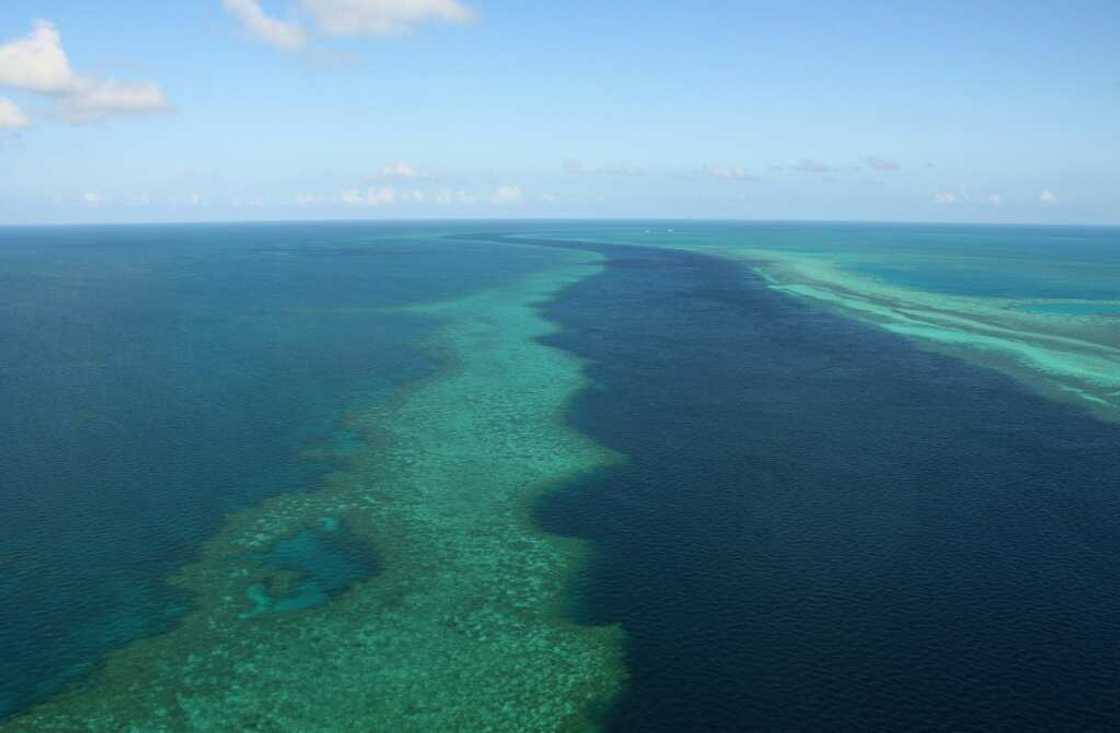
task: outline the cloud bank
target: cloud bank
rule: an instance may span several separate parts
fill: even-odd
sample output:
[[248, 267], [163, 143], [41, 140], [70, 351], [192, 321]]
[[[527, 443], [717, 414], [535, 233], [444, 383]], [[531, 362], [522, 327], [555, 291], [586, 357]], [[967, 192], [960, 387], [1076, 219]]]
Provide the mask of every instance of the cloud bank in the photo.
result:
[[49, 96], [57, 100], [63, 116], [71, 122], [84, 122], [111, 114], [133, 114], [163, 111], [171, 108], [160, 87], [152, 82], [125, 82], [101, 79], [80, 75], [73, 70], [63, 46], [60, 33], [52, 22], [40, 20], [35, 23], [30, 35], [0, 45], [0, 85], [20, 90]]
[[516, 185], [500, 185], [488, 193], [478, 193], [462, 190], [449, 189], [425, 190], [417, 188], [399, 188], [395, 186], [384, 185], [343, 191], [336, 197], [305, 193], [297, 194], [296, 203], [302, 206], [327, 205], [337, 203], [352, 207], [387, 208], [428, 203], [440, 206], [464, 206], [487, 205], [495, 207], [517, 207], [526, 200], [524, 189]]

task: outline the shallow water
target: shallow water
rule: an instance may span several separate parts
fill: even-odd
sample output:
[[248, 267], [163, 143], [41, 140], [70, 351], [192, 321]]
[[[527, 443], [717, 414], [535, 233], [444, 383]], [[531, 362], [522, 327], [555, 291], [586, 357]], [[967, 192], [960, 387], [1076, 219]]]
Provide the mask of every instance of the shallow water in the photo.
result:
[[1088, 316], [1120, 316], [1120, 304], [1112, 302], [1091, 302], [1076, 302], [1042, 303], [1026, 304], [1019, 307], [1024, 311], [1033, 313], [1059, 315]]

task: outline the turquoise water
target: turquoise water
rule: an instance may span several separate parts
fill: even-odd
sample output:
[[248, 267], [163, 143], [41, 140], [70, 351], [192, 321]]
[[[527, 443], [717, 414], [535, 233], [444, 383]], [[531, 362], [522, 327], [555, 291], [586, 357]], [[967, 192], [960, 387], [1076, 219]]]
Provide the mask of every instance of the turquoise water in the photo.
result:
[[1026, 312], [1044, 314], [1082, 316], [1120, 316], [1120, 304], [1108, 302], [1103, 303], [1087, 302], [1074, 302], [1070, 303], [1044, 303], [1023, 305], [1019, 308]]
[[[440, 319], [401, 311], [403, 307], [449, 298], [513, 280], [551, 265], [557, 255], [526, 250], [510, 251], [440, 240], [444, 230], [410, 226], [351, 224], [30, 228], [0, 229], [0, 436], [0, 599], [0, 717], [86, 674], [107, 651], [170, 628], [192, 604], [164, 582], [231, 513], [272, 495], [316, 489], [322, 476], [346, 460], [355, 439], [365, 450], [372, 436], [346, 432], [349, 406], [384, 401], [404, 386], [438, 371], [443, 357], [420, 346]], [[321, 545], [315, 565], [343, 564], [318, 577], [310, 571], [300, 604], [312, 604], [372, 570], [365, 559], [352, 568]], [[270, 561], [293, 562], [283, 546]]]
[[[1020, 258], [1011, 265], [998, 259], [971, 257], [969, 261], [947, 268], [937, 263], [922, 262], [906, 267], [867, 264], [852, 268], [855, 272], [874, 276], [890, 283], [922, 291], [978, 297], [1018, 299], [1025, 298], [1078, 298], [1086, 300], [1115, 300], [1120, 294], [1120, 285], [1114, 277], [1091, 271], [1096, 267], [1112, 269], [1120, 266], [1110, 252], [1086, 258], [1078, 265], [1054, 266], [1052, 255], [1042, 253]], [[1051, 307], [1050, 312], [1061, 312]]]
[[332, 596], [349, 588], [351, 584], [374, 574], [378, 565], [371, 550], [352, 538], [347, 541], [347, 533], [337, 519], [323, 518], [320, 526], [300, 531], [295, 536], [275, 541], [267, 552], [255, 558], [267, 568], [290, 572], [297, 579], [293, 586], [275, 594], [265, 584], [255, 584], [248, 590], [248, 597], [254, 606], [243, 615], [251, 617], [264, 613], [280, 613], [314, 608], [327, 604]]

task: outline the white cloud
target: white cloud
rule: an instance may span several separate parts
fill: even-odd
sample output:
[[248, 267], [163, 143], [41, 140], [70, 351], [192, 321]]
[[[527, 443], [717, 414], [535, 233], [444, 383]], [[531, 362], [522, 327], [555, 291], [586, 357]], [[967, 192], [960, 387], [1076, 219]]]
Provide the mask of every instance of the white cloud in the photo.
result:
[[74, 72], [62, 45], [60, 33], [52, 23], [40, 20], [35, 23], [32, 32], [26, 37], [0, 45], [0, 85], [52, 96], [59, 100], [64, 116], [72, 122], [82, 122], [112, 113], [132, 114], [167, 110], [169, 106], [160, 87], [153, 82], [122, 82], [84, 77]]
[[320, 204], [322, 201], [322, 197], [314, 194], [300, 193], [295, 196], [294, 202], [298, 206], [312, 206]]
[[434, 202], [441, 205], [471, 205], [477, 203], [477, 197], [463, 190], [453, 190], [443, 189], [435, 193], [433, 197]]
[[83, 204], [88, 207], [94, 208], [107, 203], [107, 199], [101, 194], [92, 192], [86, 192], [80, 197]]
[[67, 56], [61, 44], [61, 37], [55, 26], [47, 21], [40, 20], [35, 22], [32, 32], [28, 36], [0, 45], [0, 85], [8, 86], [41, 93], [64, 93], [72, 90], [78, 85], [78, 78], [71, 69]]
[[498, 187], [490, 197], [490, 202], [495, 205], [512, 205], [519, 204], [523, 198], [523, 192], [520, 187], [507, 185]]
[[1053, 192], [1048, 189], [1041, 191], [1039, 197], [1039, 201], [1046, 205], [1052, 205], [1058, 202], [1057, 196]]
[[313, 17], [319, 29], [328, 34], [339, 36], [370, 35], [389, 35], [408, 32], [418, 25], [429, 22], [464, 23], [472, 21], [476, 14], [456, 0], [300, 0], [300, 6]]
[[968, 186], [964, 184], [960, 184], [956, 191], [946, 190], [934, 194], [934, 201], [939, 204], [944, 205], [950, 205], [959, 203], [964, 204], [978, 204], [983, 203], [983, 199], [976, 199], [970, 194]]
[[998, 194], [990, 194], [987, 200], [992, 206], [997, 207], [1002, 206], [1003, 200], [1002, 195]]
[[429, 178], [430, 176], [418, 170], [415, 166], [405, 162], [397, 162], [384, 166], [380, 171], [378, 177], [383, 179], [398, 180], [411, 180]]
[[343, 192], [341, 198], [342, 202], [348, 205], [376, 207], [394, 205], [398, 200], [398, 191], [392, 187], [368, 188], [365, 192], [356, 189]]
[[261, 7], [259, 0], [223, 0], [224, 8], [239, 20], [246, 31], [255, 37], [275, 47], [286, 50], [298, 50], [306, 45], [306, 33], [298, 23], [282, 21], [267, 15]]
[[16, 104], [9, 100], [4, 98], [0, 98], [0, 129], [16, 129], [26, 127], [31, 123], [30, 119]]

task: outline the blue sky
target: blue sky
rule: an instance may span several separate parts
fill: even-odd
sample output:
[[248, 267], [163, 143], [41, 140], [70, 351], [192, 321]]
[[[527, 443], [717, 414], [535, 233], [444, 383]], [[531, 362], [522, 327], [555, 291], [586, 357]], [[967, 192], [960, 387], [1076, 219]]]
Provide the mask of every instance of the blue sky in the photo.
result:
[[686, 3], [584, 0], [548, 4], [506, 0], [122, 0], [5, 0], [0, 7], [0, 223], [439, 217], [686, 217], [1020, 222], [1120, 224], [1120, 4], [1113, 0], [888, 2], [825, 0], [804, 3], [715, 0]]

